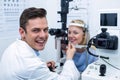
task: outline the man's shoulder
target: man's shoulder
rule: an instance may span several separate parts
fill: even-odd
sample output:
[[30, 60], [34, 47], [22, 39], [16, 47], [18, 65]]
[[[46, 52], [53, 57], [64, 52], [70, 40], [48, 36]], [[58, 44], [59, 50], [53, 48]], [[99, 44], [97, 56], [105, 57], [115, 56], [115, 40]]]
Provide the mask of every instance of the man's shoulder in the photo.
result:
[[24, 43], [26, 42], [21, 40], [17, 40], [15, 41], [8, 46], [5, 51], [6, 52], [7, 51], [8, 53], [8, 51], [12, 52], [13, 51], [20, 50], [20, 52], [25, 50], [24, 49], [30, 48], [29, 47], [27, 43]]

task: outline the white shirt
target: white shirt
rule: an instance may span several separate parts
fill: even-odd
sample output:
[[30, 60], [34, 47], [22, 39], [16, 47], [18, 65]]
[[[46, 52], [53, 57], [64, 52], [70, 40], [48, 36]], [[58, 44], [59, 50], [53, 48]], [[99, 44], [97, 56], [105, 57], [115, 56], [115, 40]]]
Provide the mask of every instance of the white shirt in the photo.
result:
[[75, 66], [74, 62], [72, 61], [74, 60], [67, 60], [64, 65], [63, 68], [62, 72], [60, 74], [54, 73], [56, 72], [51, 72], [48, 68], [45, 62], [44, 62], [36, 55], [34, 50], [25, 42], [21, 40], [17, 40], [7, 48], [3, 54], [2, 59], [1, 57], [0, 70], [1, 68], [0, 73], [1, 71], [0, 76], [0, 80], [78, 80], [80, 76], [80, 74], [76, 67]]

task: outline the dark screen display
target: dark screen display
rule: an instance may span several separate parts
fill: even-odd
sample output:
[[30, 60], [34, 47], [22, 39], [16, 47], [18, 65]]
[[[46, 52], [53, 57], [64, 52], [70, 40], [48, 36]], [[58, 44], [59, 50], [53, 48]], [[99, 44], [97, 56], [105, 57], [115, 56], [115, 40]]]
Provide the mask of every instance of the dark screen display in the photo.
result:
[[100, 16], [100, 26], [107, 26], [105, 27], [110, 26], [117, 26], [117, 13], [101, 13]]

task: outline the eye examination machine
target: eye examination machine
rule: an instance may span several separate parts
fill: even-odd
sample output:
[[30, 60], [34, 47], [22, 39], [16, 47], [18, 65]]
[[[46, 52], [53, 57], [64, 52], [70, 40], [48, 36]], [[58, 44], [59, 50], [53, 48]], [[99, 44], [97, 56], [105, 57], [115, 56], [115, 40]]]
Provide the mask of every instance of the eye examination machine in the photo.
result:
[[118, 10], [112, 10], [108, 9], [110, 10], [100, 10], [98, 13], [98, 17], [96, 18], [100, 21], [98, 21], [99, 25], [97, 26], [96, 33], [95, 32], [93, 39], [92, 37], [88, 43], [88, 49], [87, 47], [88, 52], [92, 55], [92, 54], [89, 50], [89, 48], [92, 44], [93, 45], [96, 47], [96, 53], [98, 54], [92, 56], [94, 56], [98, 57], [98, 60], [95, 62], [89, 65], [86, 70], [82, 73], [82, 80], [120, 80], [120, 62], [119, 64], [120, 60], [120, 38], [119, 40], [120, 32], [120, 11]]
[[[80, 80], [120, 80], [120, 46], [120, 38], [119, 40], [120, 32], [120, 10], [118, 9], [102, 9], [98, 10], [95, 23], [97, 24], [93, 30], [93, 27], [91, 26], [89, 26], [89, 30], [92, 36], [91, 35], [89, 42], [88, 40], [87, 48], [88, 54], [92, 55], [93, 56], [98, 57], [98, 59], [97, 61], [90, 64], [88, 66], [84, 72], [82, 72]], [[64, 5], [62, 5], [61, 6], [61, 12], [58, 13], [61, 15], [62, 29], [50, 29], [50, 32], [48, 32], [52, 35], [55, 35], [55, 37], [57, 45], [57, 52], [58, 52], [57, 56], [57, 61], [61, 63], [60, 66], [62, 63], [62, 57], [65, 55], [61, 54], [61, 47], [62, 43], [67, 44], [67, 36], [66, 38], [67, 31], [66, 24], [65, 24], [67, 21], [67, 15], [68, 13], [69, 1], [66, 5], [66, 2], [67, 0], [65, 2], [61, 0], [61, 3], [63, 4], [64, 2]], [[96, 48], [96, 54], [93, 54], [93, 53], [89, 51], [89, 49], [91, 46], [95, 46]], [[90, 22], [90, 20], [87, 21]], [[70, 2], [72, 2], [71, 0]], [[65, 18], [66, 16], [66, 20]], [[89, 25], [88, 23], [87, 25]], [[79, 45], [78, 47], [80, 47]]]

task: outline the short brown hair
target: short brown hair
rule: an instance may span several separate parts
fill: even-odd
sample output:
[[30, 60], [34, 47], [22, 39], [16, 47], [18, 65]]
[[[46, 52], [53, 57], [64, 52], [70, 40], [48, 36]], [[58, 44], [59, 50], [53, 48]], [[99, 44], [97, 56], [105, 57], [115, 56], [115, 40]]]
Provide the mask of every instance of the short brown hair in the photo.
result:
[[22, 13], [20, 17], [20, 27], [22, 27], [26, 32], [26, 25], [29, 19], [33, 19], [38, 17], [42, 18], [47, 16], [46, 15], [47, 13], [45, 9], [41, 8], [30, 7], [30, 8], [25, 9]]

